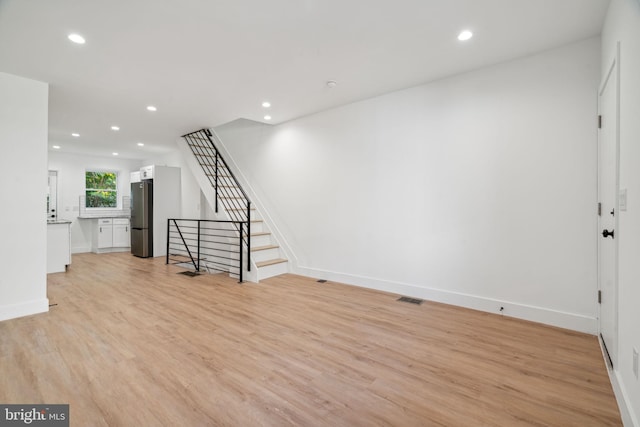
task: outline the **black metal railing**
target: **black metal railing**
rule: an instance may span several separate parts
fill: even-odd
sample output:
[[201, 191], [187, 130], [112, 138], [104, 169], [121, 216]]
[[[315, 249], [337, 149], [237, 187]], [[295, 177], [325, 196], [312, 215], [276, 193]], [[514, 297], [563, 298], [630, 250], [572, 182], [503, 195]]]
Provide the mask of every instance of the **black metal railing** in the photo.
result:
[[193, 268], [196, 272], [205, 271], [212, 273], [224, 272], [238, 275], [239, 282], [243, 282], [243, 237], [245, 222], [239, 221], [229, 221], [186, 219], [167, 219], [167, 248], [166, 263], [180, 265], [186, 268]]
[[243, 224], [234, 226], [246, 248], [246, 259], [247, 271], [251, 270], [250, 250], [251, 244], [251, 214], [252, 206], [250, 200], [217, 148], [214, 139], [219, 143], [213, 133], [208, 129], [202, 129], [183, 136], [212, 186], [215, 196], [215, 212], [219, 213], [220, 204], [233, 224]]

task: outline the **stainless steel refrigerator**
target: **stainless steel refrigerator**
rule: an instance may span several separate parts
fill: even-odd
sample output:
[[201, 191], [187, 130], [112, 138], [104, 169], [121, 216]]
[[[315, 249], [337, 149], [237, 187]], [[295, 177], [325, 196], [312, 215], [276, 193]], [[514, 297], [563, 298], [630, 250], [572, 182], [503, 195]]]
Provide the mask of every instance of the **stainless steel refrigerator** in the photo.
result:
[[131, 253], [136, 256], [141, 257], [153, 257], [153, 184], [152, 180], [145, 180], [131, 184]]

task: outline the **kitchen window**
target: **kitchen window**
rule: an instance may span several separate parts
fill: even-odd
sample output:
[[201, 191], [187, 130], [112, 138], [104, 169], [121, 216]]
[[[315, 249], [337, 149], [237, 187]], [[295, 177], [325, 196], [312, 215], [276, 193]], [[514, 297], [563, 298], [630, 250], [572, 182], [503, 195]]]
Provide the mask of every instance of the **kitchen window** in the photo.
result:
[[117, 208], [117, 172], [113, 171], [86, 171], [85, 176], [85, 198], [86, 208]]

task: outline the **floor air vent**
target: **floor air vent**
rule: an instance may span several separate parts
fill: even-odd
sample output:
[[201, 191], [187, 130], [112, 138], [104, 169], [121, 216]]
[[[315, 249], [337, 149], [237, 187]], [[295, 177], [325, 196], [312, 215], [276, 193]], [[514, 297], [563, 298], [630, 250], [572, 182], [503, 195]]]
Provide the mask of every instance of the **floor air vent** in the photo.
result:
[[414, 298], [406, 297], [404, 296], [399, 298], [398, 297], [397, 301], [409, 303], [419, 305], [423, 302], [423, 300]]
[[321, 279], [316, 281], [319, 283], [326, 283], [327, 281], [328, 280]]
[[186, 275], [185, 276], [193, 277], [199, 275], [199, 273], [194, 271], [184, 271], [176, 274]]

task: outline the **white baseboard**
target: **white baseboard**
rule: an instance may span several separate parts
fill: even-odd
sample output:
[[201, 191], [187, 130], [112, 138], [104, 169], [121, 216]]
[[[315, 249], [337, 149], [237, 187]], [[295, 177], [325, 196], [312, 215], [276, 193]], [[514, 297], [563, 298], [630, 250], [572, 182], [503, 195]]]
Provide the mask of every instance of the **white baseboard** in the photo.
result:
[[0, 321], [12, 319], [45, 312], [49, 311], [49, 300], [46, 298], [43, 299], [25, 302], [20, 304], [4, 305], [0, 306]]
[[81, 253], [86, 253], [91, 252], [91, 246], [77, 246], [79, 247], [75, 247], [71, 248], [71, 252], [72, 254]]
[[[128, 247], [112, 247], [108, 248], [103, 248], [91, 251], [98, 254], [107, 253], [126, 252], [130, 252], [132, 248]], [[161, 256], [165, 256], [163, 255], [158, 255]]]
[[438, 289], [422, 287], [410, 284], [392, 282], [384, 280], [312, 268], [298, 266], [291, 269], [297, 274], [313, 277], [399, 294], [463, 307], [491, 313], [500, 314], [500, 307], [503, 307], [502, 314], [507, 316], [549, 325], [595, 335], [597, 334], [597, 319], [592, 317], [506, 301]]
[[633, 410], [633, 408], [623, 385], [624, 383], [621, 379], [618, 371], [612, 370], [606, 361], [607, 355], [606, 355], [600, 339], [599, 341], [602, 353], [606, 365], [609, 377], [620, 412], [624, 427], [640, 427], [640, 422]]

